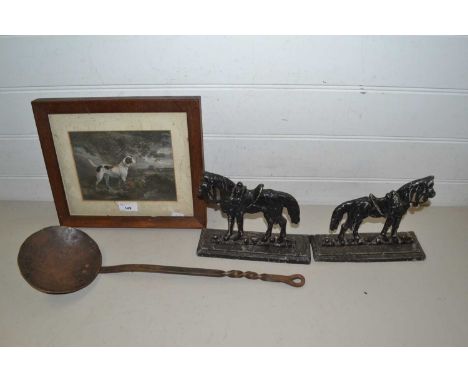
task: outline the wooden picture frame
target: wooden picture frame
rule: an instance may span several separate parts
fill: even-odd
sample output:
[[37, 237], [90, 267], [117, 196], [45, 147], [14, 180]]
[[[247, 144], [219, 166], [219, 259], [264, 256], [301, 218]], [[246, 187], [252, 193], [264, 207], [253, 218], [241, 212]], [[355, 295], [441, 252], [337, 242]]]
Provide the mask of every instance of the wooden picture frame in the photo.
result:
[[[204, 171], [200, 97], [134, 97], [130, 98], [86, 98], [40, 99], [32, 101], [32, 106], [49, 179], [60, 224], [75, 227], [128, 227], [201, 228], [206, 226], [206, 203], [198, 198], [198, 185]], [[88, 155], [89, 169], [85, 163]]]

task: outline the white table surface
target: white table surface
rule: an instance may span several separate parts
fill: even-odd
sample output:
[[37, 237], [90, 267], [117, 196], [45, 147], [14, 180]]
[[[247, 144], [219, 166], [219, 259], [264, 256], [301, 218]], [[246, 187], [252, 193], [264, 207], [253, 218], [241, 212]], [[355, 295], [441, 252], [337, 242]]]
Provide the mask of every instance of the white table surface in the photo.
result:
[[[302, 273], [307, 279], [304, 288], [293, 288], [283, 284], [241, 279], [195, 277], [136, 273], [101, 275], [87, 288], [69, 295], [47, 295], [34, 290], [22, 279], [17, 266], [18, 249], [25, 238], [42, 227], [58, 224], [54, 206], [47, 202], [0, 202], [1, 213], [0, 230], [0, 345], [46, 346], [61, 345], [93, 346], [148, 345], [250, 346], [379, 345], [468, 345], [468, 208], [451, 208], [431, 207], [406, 215], [400, 230], [415, 230], [428, 258], [420, 262], [362, 263], [314, 263], [307, 265], [280, 264], [197, 257], [195, 253], [200, 231], [167, 229], [84, 229], [101, 247], [104, 265], [124, 263], [147, 263], [223, 269], [235, 269], [282, 274]], [[301, 224], [296, 228], [287, 227], [291, 233], [326, 233], [333, 206], [306, 206], [302, 208]], [[227, 224], [218, 211], [209, 210], [209, 228], [224, 228]], [[247, 219], [245, 229], [265, 230], [263, 219]], [[378, 231], [381, 224], [367, 223], [362, 226], [362, 231]]]

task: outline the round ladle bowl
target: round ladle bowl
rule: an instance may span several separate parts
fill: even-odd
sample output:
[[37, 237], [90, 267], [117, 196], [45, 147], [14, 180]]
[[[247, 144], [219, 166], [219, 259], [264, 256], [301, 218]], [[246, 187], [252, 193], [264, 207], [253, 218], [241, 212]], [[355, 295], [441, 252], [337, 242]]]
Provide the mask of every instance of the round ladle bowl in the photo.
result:
[[302, 287], [305, 283], [304, 275], [296, 274], [288, 276], [251, 272], [244, 272], [236, 270], [226, 271], [211, 269], [194, 268], [141, 264], [126, 264], [111, 266], [102, 266], [102, 257], [99, 247], [93, 239], [82, 231], [75, 228], [59, 226], [45, 228], [29, 236], [21, 246], [18, 256], [18, 263], [20, 271], [25, 280], [33, 287], [44, 293], [57, 294], [71, 293], [79, 290], [92, 283], [99, 273], [136, 272], [144, 272], [178, 274], [195, 276], [245, 278], [249, 279], [285, 283], [294, 287]]

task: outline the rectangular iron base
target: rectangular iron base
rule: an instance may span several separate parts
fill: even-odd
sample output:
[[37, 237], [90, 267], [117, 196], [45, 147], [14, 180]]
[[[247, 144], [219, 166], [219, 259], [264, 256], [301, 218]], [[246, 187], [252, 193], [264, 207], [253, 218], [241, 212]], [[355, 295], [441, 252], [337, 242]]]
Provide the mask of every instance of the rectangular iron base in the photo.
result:
[[287, 235], [286, 240], [282, 243], [277, 243], [277, 237], [273, 235], [274, 241], [262, 242], [263, 233], [255, 232], [246, 232], [243, 238], [236, 241], [231, 240], [224, 241], [223, 237], [226, 232], [225, 230], [207, 229], [202, 229], [198, 246], [197, 251], [198, 256], [260, 261], [293, 263], [300, 264], [310, 264], [311, 260], [311, 255], [309, 239], [307, 235]]
[[313, 256], [315, 261], [341, 262], [365, 262], [398, 261], [424, 260], [426, 256], [414, 232], [403, 232], [398, 234], [399, 242], [394, 242], [390, 239], [387, 241], [381, 241], [379, 233], [360, 233], [361, 243], [356, 243], [351, 234], [345, 235], [345, 244], [338, 242], [338, 235], [314, 235], [310, 236], [310, 241], [312, 246]]

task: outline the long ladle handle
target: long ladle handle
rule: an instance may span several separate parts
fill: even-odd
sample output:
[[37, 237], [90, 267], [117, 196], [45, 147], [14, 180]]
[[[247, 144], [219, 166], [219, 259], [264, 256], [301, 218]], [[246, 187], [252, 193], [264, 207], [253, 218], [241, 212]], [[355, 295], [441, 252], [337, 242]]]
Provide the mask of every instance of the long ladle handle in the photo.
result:
[[263, 281], [276, 282], [282, 282], [294, 287], [302, 287], [305, 283], [305, 279], [303, 275], [299, 274], [294, 274], [289, 276], [272, 274], [258, 273], [249, 271], [245, 272], [237, 270], [226, 271], [213, 269], [194, 268], [141, 264], [121, 264], [123, 265], [107, 266], [100, 267], [100, 273], [138, 272], [148, 272], [157, 273], [176, 274], [196, 276], [219, 277], [223, 277], [240, 278], [244, 277], [248, 279], [255, 280], [259, 279]]

